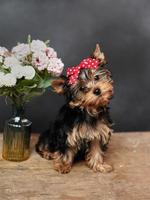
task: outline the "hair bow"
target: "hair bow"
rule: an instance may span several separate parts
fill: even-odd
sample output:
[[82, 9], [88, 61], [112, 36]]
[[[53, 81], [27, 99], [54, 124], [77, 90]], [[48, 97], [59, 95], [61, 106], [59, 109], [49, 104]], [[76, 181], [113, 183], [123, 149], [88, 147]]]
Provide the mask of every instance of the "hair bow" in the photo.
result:
[[80, 64], [74, 67], [68, 67], [66, 71], [67, 71], [67, 76], [69, 79], [68, 84], [71, 85], [75, 83], [76, 82], [80, 72], [80, 70], [85, 69], [96, 69], [98, 68], [100, 63], [101, 63], [100, 60], [89, 58], [85, 59], [83, 59]]

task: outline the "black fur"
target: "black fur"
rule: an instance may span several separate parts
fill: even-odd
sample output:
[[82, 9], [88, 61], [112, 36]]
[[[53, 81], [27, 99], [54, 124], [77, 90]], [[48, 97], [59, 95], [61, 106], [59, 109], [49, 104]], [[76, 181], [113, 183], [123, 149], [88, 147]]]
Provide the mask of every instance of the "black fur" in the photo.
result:
[[38, 142], [36, 146], [36, 151], [39, 152], [39, 146], [42, 146], [43, 150], [44, 149], [46, 145], [48, 147], [48, 151], [53, 152], [58, 151], [62, 153], [65, 153], [65, 151], [67, 148], [68, 147], [66, 142], [67, 138], [67, 133], [71, 132], [71, 131], [77, 124], [79, 125], [85, 123], [92, 127], [93, 128], [96, 124], [97, 120], [99, 120], [103, 118], [108, 126], [111, 126], [112, 121], [110, 119], [108, 110], [110, 110], [106, 107], [102, 107], [100, 110], [99, 114], [95, 117], [91, 117], [85, 110], [81, 110], [79, 107], [71, 108], [70, 108], [68, 104], [65, 104], [60, 110], [56, 119], [54, 123], [50, 125], [49, 130], [46, 131], [42, 134], [41, 135]]

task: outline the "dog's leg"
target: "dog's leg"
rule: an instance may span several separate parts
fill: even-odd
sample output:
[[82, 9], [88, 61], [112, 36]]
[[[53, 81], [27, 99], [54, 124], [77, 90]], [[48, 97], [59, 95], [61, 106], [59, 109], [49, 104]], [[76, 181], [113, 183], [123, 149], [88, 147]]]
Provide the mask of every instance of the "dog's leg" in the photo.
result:
[[74, 160], [75, 152], [73, 149], [69, 148], [68, 148], [65, 153], [66, 154], [62, 154], [58, 152], [56, 152], [54, 153], [53, 158], [54, 169], [59, 172], [62, 173], [69, 173], [70, 171]]
[[95, 172], [98, 171], [104, 173], [106, 173], [112, 171], [112, 167], [109, 165], [104, 163], [103, 160], [103, 153], [100, 147], [100, 141], [97, 139], [93, 139], [95, 140], [91, 141], [90, 147], [88, 152], [86, 156], [86, 162], [89, 167], [90, 168], [94, 170]]
[[47, 159], [48, 160], [52, 159], [53, 158], [53, 154], [55, 153], [50, 152], [48, 149], [48, 144], [45, 145], [41, 143], [42, 144], [37, 144], [35, 148], [37, 153], [43, 158]]
[[53, 154], [54, 153], [50, 152], [49, 147], [49, 131], [45, 131], [45, 132], [41, 134], [37, 143], [35, 146], [35, 149], [38, 154], [42, 157], [48, 160], [52, 159], [53, 158]]

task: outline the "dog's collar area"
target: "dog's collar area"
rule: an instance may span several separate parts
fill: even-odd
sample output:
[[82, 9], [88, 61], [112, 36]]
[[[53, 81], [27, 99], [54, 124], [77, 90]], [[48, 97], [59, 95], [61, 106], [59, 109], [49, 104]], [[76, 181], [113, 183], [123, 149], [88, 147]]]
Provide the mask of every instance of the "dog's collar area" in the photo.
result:
[[106, 110], [109, 109], [104, 107], [100, 107], [95, 111], [97, 112], [91, 112], [87, 109], [86, 109], [82, 106], [77, 106], [73, 107], [69, 105], [69, 103], [66, 105], [71, 109], [77, 111], [81, 113], [83, 113], [87, 114], [92, 117], [95, 118], [99, 117], [100, 114], [106, 112]]

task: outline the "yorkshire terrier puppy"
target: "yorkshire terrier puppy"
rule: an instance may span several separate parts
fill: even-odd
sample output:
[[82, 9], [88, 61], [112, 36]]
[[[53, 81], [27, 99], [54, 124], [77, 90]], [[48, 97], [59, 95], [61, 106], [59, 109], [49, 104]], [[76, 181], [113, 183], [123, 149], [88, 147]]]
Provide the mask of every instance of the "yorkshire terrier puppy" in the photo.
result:
[[104, 150], [108, 143], [112, 132], [110, 119], [108, 109], [109, 111], [108, 105], [113, 95], [113, 83], [110, 72], [105, 67], [106, 63], [104, 55], [101, 51], [98, 43], [92, 56], [85, 59], [78, 65], [74, 67], [69, 67], [67, 70], [67, 76], [57, 79], [52, 82], [52, 89], [59, 94], [63, 94], [66, 98], [66, 103], [60, 110], [55, 122], [50, 126], [49, 130], [45, 131], [39, 138], [39, 140], [36, 146], [36, 151], [43, 157], [47, 159], [53, 159], [54, 169], [62, 173], [69, 173], [75, 159], [81, 152], [85, 159], [87, 166], [95, 171], [104, 173], [112, 171], [112, 167], [104, 162], [103, 158]]

